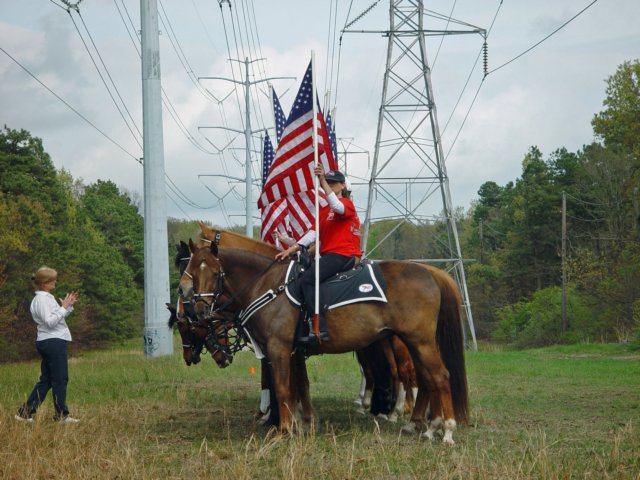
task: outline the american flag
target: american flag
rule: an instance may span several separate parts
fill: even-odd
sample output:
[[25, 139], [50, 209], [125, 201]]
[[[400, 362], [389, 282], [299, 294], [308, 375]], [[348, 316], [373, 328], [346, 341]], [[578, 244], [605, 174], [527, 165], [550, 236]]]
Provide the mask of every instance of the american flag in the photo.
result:
[[276, 135], [276, 144], [279, 144], [280, 140], [281, 140], [286, 123], [286, 118], [282, 109], [280, 102], [276, 93], [272, 87], [272, 100], [274, 112], [275, 125]]
[[[261, 239], [266, 242], [271, 243], [275, 243], [272, 233], [277, 229], [284, 235], [287, 235], [287, 204], [286, 199], [282, 199], [266, 206], [261, 212]], [[263, 143], [263, 160], [262, 185], [264, 185], [268, 176], [268, 173], [275, 156], [275, 152], [268, 132], [265, 129], [265, 135]]]
[[275, 152], [269, 134], [265, 129], [265, 135], [263, 143], [263, 159], [262, 182], [263, 187], [267, 179], [269, 170], [273, 161], [275, 157]]
[[[287, 197], [289, 227], [294, 238], [298, 240], [308, 231], [315, 228], [315, 190], [308, 190]], [[320, 207], [327, 204], [324, 193], [321, 190], [319, 201]]]
[[272, 233], [277, 229], [282, 235], [289, 236], [287, 229], [287, 214], [288, 216], [287, 199], [283, 198], [266, 206], [261, 212], [261, 239], [266, 242], [274, 244], [276, 243]]
[[[282, 138], [279, 143], [274, 160], [258, 201], [258, 207], [262, 209], [268, 205], [287, 196], [313, 189], [314, 182], [313, 115], [312, 71], [310, 63], [304, 76], [290, 114], [286, 122]], [[319, 158], [326, 171], [337, 168], [336, 162], [331, 150], [328, 134], [322, 113], [318, 111], [319, 136], [317, 135]]]
[[326, 120], [327, 130], [329, 134], [329, 139], [332, 151], [334, 158], [337, 162], [338, 157], [337, 152], [337, 142], [335, 130], [335, 125], [333, 124], [332, 117], [331, 113], [329, 112]]

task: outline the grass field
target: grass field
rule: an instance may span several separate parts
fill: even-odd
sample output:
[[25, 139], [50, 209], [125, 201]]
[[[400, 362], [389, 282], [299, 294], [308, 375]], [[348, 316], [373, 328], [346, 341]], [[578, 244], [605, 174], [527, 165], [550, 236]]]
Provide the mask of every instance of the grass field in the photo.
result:
[[68, 400], [73, 414], [83, 420], [77, 425], [53, 424], [51, 399], [46, 401], [33, 424], [18, 423], [12, 418], [18, 405], [25, 399], [40, 373], [38, 362], [0, 365], [0, 479], [173, 479], [196, 478], [239, 479], [306, 478], [357, 479], [498, 479], [639, 479], [640, 471], [640, 356], [616, 345], [586, 345], [523, 351], [484, 351], [466, 354], [471, 404], [471, 423], [455, 431], [456, 446], [449, 447], [399, 433], [402, 424], [377, 423], [369, 416], [357, 414], [354, 403], [361, 377], [352, 354], [314, 357], [308, 361], [312, 400], [320, 421], [315, 431], [281, 438], [252, 420], [259, 401], [259, 362], [249, 353], [239, 354], [231, 367], [220, 371], [208, 357], [200, 365], [185, 367], [177, 343], [173, 357], [144, 359], [140, 340], [118, 348], [71, 357]]

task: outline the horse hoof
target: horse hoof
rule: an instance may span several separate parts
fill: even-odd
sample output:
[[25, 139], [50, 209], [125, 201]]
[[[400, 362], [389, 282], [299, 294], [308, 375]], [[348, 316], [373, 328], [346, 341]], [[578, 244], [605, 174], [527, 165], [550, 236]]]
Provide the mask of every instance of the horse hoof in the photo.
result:
[[387, 419], [390, 423], [397, 423], [398, 419], [398, 415], [395, 413], [393, 413], [389, 415]]
[[435, 439], [434, 431], [430, 429], [428, 429], [428, 430], [422, 433], [421, 438], [425, 438], [431, 441], [434, 441]]
[[409, 422], [401, 428], [401, 433], [403, 433], [412, 434], [416, 432], [416, 427], [415, 423], [411, 422]]

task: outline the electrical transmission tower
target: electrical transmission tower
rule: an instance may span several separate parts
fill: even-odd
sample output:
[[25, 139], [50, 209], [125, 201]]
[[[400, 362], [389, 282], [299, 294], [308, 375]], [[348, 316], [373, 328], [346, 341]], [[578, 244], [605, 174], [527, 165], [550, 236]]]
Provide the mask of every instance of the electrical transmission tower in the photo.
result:
[[244, 86], [245, 108], [245, 118], [244, 129], [240, 130], [221, 126], [209, 126], [199, 127], [199, 129], [223, 129], [243, 134], [245, 138], [245, 175], [244, 179], [239, 179], [234, 177], [222, 176], [230, 180], [239, 180], [245, 182], [245, 235], [251, 239], [253, 236], [253, 214], [254, 202], [252, 198], [252, 189], [254, 188], [252, 174], [251, 143], [251, 136], [255, 133], [263, 131], [264, 127], [257, 130], [251, 130], [251, 100], [250, 89], [252, 85], [270, 81], [276, 79], [295, 79], [295, 77], [273, 77], [251, 80], [250, 79], [249, 65], [255, 62], [266, 60], [263, 58], [251, 60], [246, 57], [245, 60], [229, 59], [233, 61], [244, 63], [245, 69], [245, 77], [243, 81], [222, 77], [199, 77], [199, 79], [218, 80], [223, 80]]
[[366, 248], [371, 222], [378, 220], [398, 220], [395, 226], [382, 242], [404, 223], [424, 225], [439, 221], [446, 224], [448, 242], [445, 246], [449, 258], [429, 259], [429, 261], [447, 264], [460, 287], [473, 350], [477, 350], [477, 346], [462, 257], [445, 164], [431, 79], [431, 70], [428, 62], [425, 39], [427, 35], [444, 35], [472, 33], [485, 35], [483, 29], [455, 30], [424, 30], [424, 8], [422, 0], [390, 0], [390, 27], [388, 31], [376, 32], [388, 36], [388, 46], [381, 102], [362, 239], [363, 250]]

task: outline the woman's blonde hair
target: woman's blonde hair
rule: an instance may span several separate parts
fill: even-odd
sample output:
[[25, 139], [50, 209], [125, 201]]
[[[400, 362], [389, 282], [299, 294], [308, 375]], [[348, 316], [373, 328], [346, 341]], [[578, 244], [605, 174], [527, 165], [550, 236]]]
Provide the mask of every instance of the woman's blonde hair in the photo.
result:
[[36, 288], [40, 289], [47, 283], [53, 280], [57, 280], [57, 273], [54, 269], [44, 266], [37, 270], [35, 274], [33, 274], [31, 278]]

